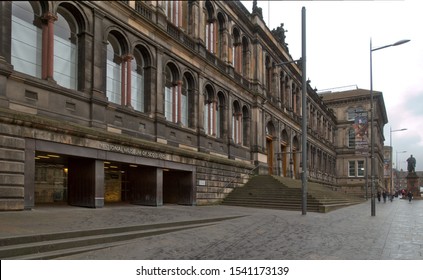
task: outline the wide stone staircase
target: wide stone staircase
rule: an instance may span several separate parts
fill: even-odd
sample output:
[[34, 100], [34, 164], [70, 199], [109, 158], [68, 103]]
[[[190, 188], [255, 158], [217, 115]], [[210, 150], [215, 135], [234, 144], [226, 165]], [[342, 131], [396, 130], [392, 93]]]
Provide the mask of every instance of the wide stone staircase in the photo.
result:
[[[302, 208], [302, 184], [301, 180], [296, 180], [277, 176], [263, 175], [258, 175], [251, 178], [244, 186], [235, 188], [222, 202], [223, 205], [242, 206], [300, 211]], [[329, 187], [321, 184], [311, 182], [307, 182], [307, 211], [325, 213], [340, 208], [364, 202], [366, 200], [339, 192], [333, 190]]]

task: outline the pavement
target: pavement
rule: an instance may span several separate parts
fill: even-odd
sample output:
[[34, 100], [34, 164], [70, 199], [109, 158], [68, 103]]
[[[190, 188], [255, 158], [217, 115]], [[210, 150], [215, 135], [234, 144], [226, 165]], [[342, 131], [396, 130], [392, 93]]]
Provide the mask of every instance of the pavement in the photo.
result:
[[406, 200], [396, 198], [393, 202], [376, 202], [376, 216], [371, 216], [370, 200], [360, 204], [347, 207], [327, 213], [307, 212], [306, 216], [299, 211], [289, 211], [217, 205], [209, 206], [192, 206], [166, 205], [159, 207], [152, 207], [123, 204], [111, 205], [96, 209], [75, 207], [65, 205], [55, 206], [36, 206], [33, 210], [13, 212], [0, 212], [0, 238], [62, 232], [169, 223], [210, 219], [216, 219], [215, 222], [182, 230], [130, 240], [119, 245], [63, 257], [60, 259], [75, 260], [235, 260], [357, 260], [423, 260], [423, 200], [414, 200], [410, 203]]

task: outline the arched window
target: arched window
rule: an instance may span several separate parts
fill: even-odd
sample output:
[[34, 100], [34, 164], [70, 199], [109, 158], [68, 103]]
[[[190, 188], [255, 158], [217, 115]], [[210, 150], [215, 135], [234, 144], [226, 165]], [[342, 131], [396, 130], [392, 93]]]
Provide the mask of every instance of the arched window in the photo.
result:
[[241, 50], [242, 52], [241, 45], [240, 33], [239, 31], [236, 27], [235, 29], [234, 27], [232, 37], [233, 41], [232, 50], [232, 63], [235, 71], [239, 73], [241, 73], [242, 69], [242, 55]]
[[38, 78], [42, 78], [42, 32], [40, 16], [41, 11], [39, 6], [37, 6], [37, 2], [33, 1], [30, 2], [12, 1], [11, 52], [11, 62], [15, 70]]
[[77, 61], [78, 56], [77, 51], [77, 27], [74, 19], [70, 13], [65, 9], [59, 7], [57, 15], [57, 20], [54, 26], [54, 67], [53, 78], [61, 86], [72, 89], [77, 89], [77, 70], [78, 68]]
[[180, 113], [178, 109], [180, 101], [179, 96], [180, 98], [180, 87], [177, 82], [177, 74], [174, 66], [168, 64], [165, 69], [165, 114], [166, 120], [176, 123], [180, 120]]
[[145, 75], [144, 70], [145, 64], [143, 56], [139, 50], [135, 48], [134, 53], [134, 57], [131, 62], [131, 105], [136, 111], [145, 112]]
[[240, 107], [238, 102], [236, 100], [233, 104], [232, 124], [232, 138], [235, 144], [241, 144], [242, 126], [242, 115]]
[[204, 109], [204, 129], [206, 134], [211, 135], [215, 135], [216, 129], [216, 102], [213, 89], [210, 85], [207, 85], [205, 90]]
[[226, 58], [226, 54], [225, 49], [227, 46], [225, 38], [224, 39], [225, 35], [226, 25], [224, 15], [223, 17], [222, 13], [219, 13], [218, 16], [218, 28], [217, 33], [218, 31], [217, 41], [217, 45], [216, 52], [218, 57], [222, 59]]
[[207, 10], [206, 13], [206, 23], [205, 25], [206, 29], [205, 36], [206, 34], [206, 39], [205, 41], [207, 50], [212, 53], [215, 53], [216, 35], [216, 21], [214, 17], [214, 12], [212, 4], [207, 0], [205, 5]]
[[121, 71], [122, 56], [122, 52], [121, 47], [116, 37], [110, 34], [109, 34], [108, 38], [107, 51], [107, 80], [106, 91], [107, 97], [109, 101], [114, 103], [121, 104], [121, 95], [122, 81], [121, 77], [122, 69]]
[[190, 84], [186, 76], [184, 76], [183, 79], [182, 83], [181, 98], [181, 123], [183, 126], [188, 127], [189, 125], [189, 120], [188, 118], [189, 114], [188, 110], [189, 108], [190, 88]]
[[185, 72], [183, 76], [181, 95], [181, 121], [184, 126], [191, 128], [197, 128], [197, 114], [198, 110], [196, 107], [196, 102], [197, 104], [196, 97], [197, 99], [195, 88], [195, 83], [193, 75], [189, 72]]
[[249, 73], [249, 45], [248, 41], [246, 37], [243, 37], [242, 40], [242, 74], [244, 77], [248, 77]]

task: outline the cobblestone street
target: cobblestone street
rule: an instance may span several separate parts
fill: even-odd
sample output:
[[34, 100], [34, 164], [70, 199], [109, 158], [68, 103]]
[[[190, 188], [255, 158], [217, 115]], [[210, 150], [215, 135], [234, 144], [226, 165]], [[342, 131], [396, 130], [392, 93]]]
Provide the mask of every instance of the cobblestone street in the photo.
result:
[[225, 217], [236, 217], [194, 228], [127, 241], [117, 246], [64, 257], [61, 259], [118, 259], [122, 260], [139, 259], [191, 259], [195, 260], [278, 259], [303, 260], [354, 260], [358, 259], [383, 260], [387, 259], [402, 260], [423, 260], [423, 201], [415, 200], [410, 203], [406, 200], [397, 199], [392, 202], [376, 203], [376, 217], [370, 217], [370, 200], [362, 204], [348, 207], [324, 214], [309, 212], [305, 216], [298, 212], [226, 206], [200, 206], [194, 207], [167, 205], [158, 208], [128, 205], [112, 206], [99, 209], [91, 209], [66, 206], [60, 207], [39, 207], [31, 211], [13, 212], [1, 212], [0, 217], [2, 224], [1, 237], [52, 232], [70, 231], [93, 228], [104, 228], [146, 224], [151, 224]]

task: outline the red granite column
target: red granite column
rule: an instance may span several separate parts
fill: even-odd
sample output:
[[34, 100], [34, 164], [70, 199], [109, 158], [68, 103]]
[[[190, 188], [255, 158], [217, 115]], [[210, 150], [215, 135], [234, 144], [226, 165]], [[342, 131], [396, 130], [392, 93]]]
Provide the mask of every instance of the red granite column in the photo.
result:
[[43, 24], [42, 47], [42, 79], [49, 79], [53, 80], [54, 66], [54, 23], [58, 17], [48, 11], [43, 17], [44, 24]]
[[132, 84], [131, 83], [132, 74], [131, 76], [132, 68], [131, 62], [133, 58], [133, 56], [131, 55], [127, 55], [125, 58], [126, 63], [127, 67], [127, 74], [126, 93], [126, 106], [132, 107], [131, 102], [131, 90]]

